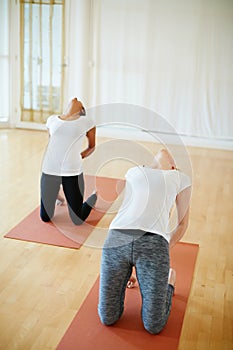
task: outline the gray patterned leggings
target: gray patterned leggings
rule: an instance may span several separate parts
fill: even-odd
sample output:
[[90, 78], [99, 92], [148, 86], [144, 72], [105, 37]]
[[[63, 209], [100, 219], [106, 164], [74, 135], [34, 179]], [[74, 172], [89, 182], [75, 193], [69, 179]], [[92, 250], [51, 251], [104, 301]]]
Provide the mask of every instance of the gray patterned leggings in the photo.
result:
[[104, 244], [102, 255], [100, 278], [100, 286], [98, 311], [102, 323], [106, 325], [112, 325], [121, 317], [124, 307], [125, 292], [128, 280], [131, 275], [133, 266], [135, 266], [138, 281], [142, 298], [142, 319], [145, 329], [152, 334], [157, 334], [163, 329], [167, 322], [171, 308], [171, 303], [174, 290], [173, 286], [168, 284], [168, 278], [170, 265], [169, 250], [169, 243], [160, 235], [137, 230], [114, 230], [109, 231], [108, 236]]

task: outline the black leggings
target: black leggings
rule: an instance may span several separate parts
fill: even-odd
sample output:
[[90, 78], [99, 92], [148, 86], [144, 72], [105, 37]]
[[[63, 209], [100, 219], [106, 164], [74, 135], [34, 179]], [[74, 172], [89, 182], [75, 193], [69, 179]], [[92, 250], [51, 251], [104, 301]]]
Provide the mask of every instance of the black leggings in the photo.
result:
[[96, 194], [92, 194], [85, 203], [83, 203], [84, 187], [84, 181], [83, 174], [72, 176], [58, 176], [50, 175], [42, 173], [41, 180], [41, 202], [40, 215], [42, 220], [46, 222], [50, 221], [54, 215], [56, 201], [61, 184], [62, 184], [65, 197], [67, 201], [70, 218], [75, 225], [80, 225], [89, 215], [95, 203], [97, 198]]

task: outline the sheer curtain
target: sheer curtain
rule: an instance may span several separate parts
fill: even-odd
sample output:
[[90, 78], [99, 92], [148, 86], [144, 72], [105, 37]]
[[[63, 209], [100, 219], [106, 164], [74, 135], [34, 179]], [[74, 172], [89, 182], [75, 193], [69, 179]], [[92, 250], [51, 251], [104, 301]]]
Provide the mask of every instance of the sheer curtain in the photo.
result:
[[0, 86], [0, 122], [7, 122], [9, 118], [9, 58], [10, 60], [9, 53], [9, 4], [8, 0], [1, 0], [0, 3], [0, 43], [1, 41], [0, 50], [0, 75], [1, 79]]
[[66, 18], [65, 25], [66, 29], [65, 48], [66, 52], [65, 57], [66, 63], [64, 97], [65, 106], [72, 97], [77, 96], [86, 105], [88, 104], [89, 96], [89, 90], [91, 90], [91, 85], [89, 80], [90, 68], [91, 64], [89, 60], [90, 56], [90, 41], [92, 36], [91, 29], [91, 15], [92, 11], [91, 0], [70, 0], [65, 2], [66, 6], [65, 10], [66, 14], [65, 18]]
[[[27, 120], [31, 120], [32, 111], [34, 124], [30, 126], [45, 122], [48, 113], [53, 109], [51, 97], [55, 88], [60, 91], [56, 96], [60, 96], [58, 104], [61, 110], [71, 97], [78, 96], [87, 107], [103, 106], [109, 105], [104, 113], [95, 113], [97, 123], [124, 122], [138, 125], [142, 128], [152, 131], [164, 131], [170, 133], [171, 129], [183, 135], [210, 140], [225, 140], [233, 145], [233, 71], [232, 67], [233, 57], [233, 0], [68, 0], [44, 1], [36, 0], [13, 1], [1, 0], [0, 5], [0, 32], [1, 36], [0, 57], [0, 117], [8, 118], [9, 112], [9, 84], [17, 90], [10, 103], [12, 117], [15, 117], [15, 111], [19, 106], [17, 94], [19, 90], [24, 94], [20, 104], [23, 111], [24, 128]], [[21, 81], [24, 77], [25, 88], [19, 86], [20, 79], [18, 66], [20, 50], [19, 45], [19, 27], [17, 23], [19, 5], [28, 7], [35, 22], [28, 21], [34, 29], [37, 25], [46, 32], [44, 37], [42, 30], [31, 32], [24, 28], [28, 34], [24, 42], [24, 50], [25, 66], [21, 67]], [[10, 47], [14, 50], [9, 61], [8, 32], [9, 4], [14, 7], [15, 15], [10, 26], [13, 39]], [[40, 11], [33, 12], [35, 8], [42, 9], [42, 5], [49, 8], [56, 3], [53, 12], [42, 18]], [[40, 45], [49, 41], [53, 43], [53, 56], [45, 57], [46, 50]], [[56, 14], [55, 7], [60, 8], [63, 3], [65, 7], [65, 24], [61, 20], [61, 16], [50, 16]], [[51, 57], [59, 59], [56, 52], [64, 51], [64, 59], [54, 63]], [[49, 91], [49, 107], [45, 107], [44, 89]], [[64, 50], [60, 48], [61, 36], [65, 35]], [[58, 82], [54, 80], [51, 72], [57, 71]], [[41, 74], [49, 71], [46, 67], [49, 60], [51, 69], [49, 74]], [[50, 28], [43, 22], [46, 18], [50, 20]], [[153, 115], [152, 111], [158, 116], [162, 116], [167, 123]], [[33, 90], [33, 98], [28, 99], [28, 93]], [[135, 114], [133, 106], [140, 106]], [[30, 84], [33, 80], [34, 84], [31, 90]], [[127, 112], [124, 106], [129, 106]], [[65, 79], [61, 78], [64, 72]]]
[[[141, 106], [154, 111], [163, 116], [175, 129], [180, 134], [226, 140], [233, 140], [233, 71], [232, 67], [233, 57], [233, 0], [227, 0], [93, 0], [92, 7], [89, 60], [90, 70], [89, 102], [91, 106], [112, 103], [124, 103]], [[136, 118], [139, 124], [153, 131], [157, 131], [159, 127], [153, 119], [139, 113]], [[98, 122], [107, 122], [112, 119], [109, 115], [105, 117], [100, 115]], [[135, 122], [130, 115], [127, 122]]]

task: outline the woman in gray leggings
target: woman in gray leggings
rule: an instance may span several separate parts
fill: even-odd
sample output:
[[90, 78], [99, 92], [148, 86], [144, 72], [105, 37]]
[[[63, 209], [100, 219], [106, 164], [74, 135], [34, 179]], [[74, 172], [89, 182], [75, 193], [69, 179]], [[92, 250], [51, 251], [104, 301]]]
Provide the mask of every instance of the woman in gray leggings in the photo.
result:
[[[170, 313], [176, 275], [175, 271], [170, 268], [170, 262], [169, 251], [172, 246], [181, 239], [187, 229], [188, 223], [189, 202], [191, 190], [191, 182], [188, 176], [177, 170], [174, 160], [168, 150], [162, 149], [158, 153], [149, 167], [140, 166], [132, 168], [126, 173], [126, 183], [124, 199], [118, 213], [112, 222], [103, 248], [101, 265], [99, 299], [98, 310], [101, 322], [105, 325], [113, 325], [122, 315], [124, 308], [125, 291], [134, 266], [135, 268], [142, 299], [142, 319], [145, 329], [152, 334], [157, 334], [163, 329], [167, 322]], [[169, 219], [171, 210], [175, 203], [177, 210], [178, 225], [172, 232], [168, 232]]]

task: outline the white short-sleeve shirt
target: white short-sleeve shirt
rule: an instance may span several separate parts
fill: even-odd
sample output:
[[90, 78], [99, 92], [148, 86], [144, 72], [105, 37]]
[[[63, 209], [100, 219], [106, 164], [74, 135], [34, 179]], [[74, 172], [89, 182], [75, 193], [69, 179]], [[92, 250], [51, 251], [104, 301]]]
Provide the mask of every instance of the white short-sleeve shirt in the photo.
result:
[[156, 233], [162, 235], [168, 242], [170, 239], [168, 229], [170, 212], [175, 202], [177, 194], [191, 185], [191, 180], [187, 175], [179, 171], [173, 170], [166, 170], [154, 169], [147, 167], [140, 166], [129, 169], [125, 176], [126, 178], [125, 194], [123, 202], [116, 216], [110, 224], [110, 229], [138, 229], [147, 232]]
[[53, 115], [48, 118], [46, 125], [49, 131], [50, 138], [44, 157], [42, 165], [42, 172], [46, 174], [62, 176], [69, 176], [78, 175], [83, 172], [82, 164], [81, 151], [84, 137], [89, 130], [94, 127], [94, 123], [92, 119], [86, 116], [81, 116], [77, 119], [68, 121], [60, 119], [58, 115]]

